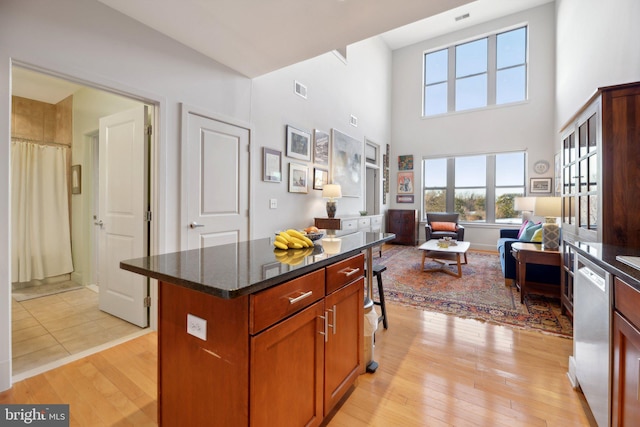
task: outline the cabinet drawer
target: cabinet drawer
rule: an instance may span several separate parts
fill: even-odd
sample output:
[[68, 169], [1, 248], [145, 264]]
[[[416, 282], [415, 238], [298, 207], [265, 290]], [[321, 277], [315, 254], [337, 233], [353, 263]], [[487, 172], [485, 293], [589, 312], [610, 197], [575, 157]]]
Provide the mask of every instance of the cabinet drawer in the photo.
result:
[[252, 295], [250, 299], [250, 333], [255, 334], [264, 329], [294, 313], [308, 306], [314, 302], [324, 297], [325, 273], [325, 269], [321, 269], [303, 276], [265, 290]]
[[346, 220], [342, 220], [341, 223], [341, 229], [343, 230], [347, 230], [356, 231], [357, 229], [358, 223], [357, 219], [350, 219]]
[[369, 229], [370, 225], [371, 225], [370, 218], [361, 218], [359, 219], [358, 220], [358, 229]]
[[640, 292], [615, 276], [614, 281], [615, 291], [614, 289], [615, 308], [637, 328], [640, 328], [640, 314], [638, 311], [638, 307], [640, 307]]
[[364, 274], [364, 254], [360, 254], [340, 262], [338, 262], [326, 268], [326, 295], [363, 276]]
[[375, 217], [371, 217], [371, 224], [374, 228], [376, 226], [380, 227], [382, 223], [382, 216], [373, 216]]

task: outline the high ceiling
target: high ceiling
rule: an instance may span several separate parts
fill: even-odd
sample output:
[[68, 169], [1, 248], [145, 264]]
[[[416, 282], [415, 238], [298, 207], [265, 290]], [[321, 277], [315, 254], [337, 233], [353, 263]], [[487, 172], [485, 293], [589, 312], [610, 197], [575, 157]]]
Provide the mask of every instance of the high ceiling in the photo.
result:
[[[98, 0], [103, 3], [249, 77], [255, 77], [336, 49], [343, 49], [350, 44], [378, 35], [394, 50], [424, 40], [554, 1], [553, 0], [268, 0]], [[14, 95], [56, 104], [81, 87], [53, 77], [15, 67], [12, 78]], [[468, 13], [468, 18], [455, 20]]]
[[[391, 48], [395, 48], [532, 7], [555, 0], [282, 0], [98, 0], [105, 4], [249, 77], [255, 77], [281, 68], [383, 33]], [[456, 21], [455, 18], [469, 13], [469, 18]]]

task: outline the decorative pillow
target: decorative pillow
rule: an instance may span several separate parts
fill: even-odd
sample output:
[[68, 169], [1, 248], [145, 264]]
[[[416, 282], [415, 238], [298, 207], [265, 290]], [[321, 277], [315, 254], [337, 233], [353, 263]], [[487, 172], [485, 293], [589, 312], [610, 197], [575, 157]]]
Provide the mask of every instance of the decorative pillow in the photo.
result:
[[541, 243], [542, 241], [542, 235], [543, 231], [542, 228], [538, 228], [540, 229], [536, 230], [531, 239], [531, 242], [536, 242]]
[[519, 240], [528, 242], [532, 241], [533, 236], [536, 231], [542, 228], [542, 223], [537, 223], [539, 224], [533, 224], [528, 227], [527, 228], [523, 233]]
[[530, 225], [534, 224], [532, 221], [528, 220], [526, 220], [522, 225], [517, 235], [517, 238], [520, 239], [520, 238], [524, 232], [528, 227]]
[[457, 227], [456, 223], [450, 222], [431, 222], [431, 227], [433, 231], [448, 231], [455, 232], [457, 231]]

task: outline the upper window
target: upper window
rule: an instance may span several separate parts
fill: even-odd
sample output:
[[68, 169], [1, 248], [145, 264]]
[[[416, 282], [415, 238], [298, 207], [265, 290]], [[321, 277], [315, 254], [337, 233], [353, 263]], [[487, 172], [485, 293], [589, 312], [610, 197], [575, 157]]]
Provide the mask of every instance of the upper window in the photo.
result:
[[424, 93], [423, 116], [431, 116], [456, 111], [460, 111], [516, 102], [525, 100], [527, 95], [527, 26], [519, 28], [435, 51], [426, 53], [424, 57]]

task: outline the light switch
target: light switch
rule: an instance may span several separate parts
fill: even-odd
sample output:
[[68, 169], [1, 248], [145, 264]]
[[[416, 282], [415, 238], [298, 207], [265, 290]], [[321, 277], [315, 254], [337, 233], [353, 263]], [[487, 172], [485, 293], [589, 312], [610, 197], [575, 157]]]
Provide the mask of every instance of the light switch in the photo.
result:
[[270, 209], [276, 209], [277, 207], [277, 199], [270, 199]]
[[187, 333], [196, 337], [206, 342], [207, 332], [206, 330], [207, 326], [207, 321], [204, 319], [198, 317], [191, 314], [187, 314]]

